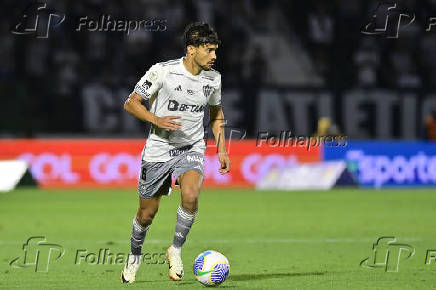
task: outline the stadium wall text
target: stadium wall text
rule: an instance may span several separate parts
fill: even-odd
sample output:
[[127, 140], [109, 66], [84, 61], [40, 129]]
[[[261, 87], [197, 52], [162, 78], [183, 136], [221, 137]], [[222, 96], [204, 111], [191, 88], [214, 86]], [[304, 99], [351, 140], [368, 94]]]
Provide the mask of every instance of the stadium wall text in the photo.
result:
[[[229, 126], [246, 129], [249, 137], [256, 138], [258, 131], [265, 131], [278, 134], [283, 130], [290, 130], [296, 135], [310, 136], [316, 131], [318, 118], [329, 117], [338, 123], [339, 129], [352, 139], [420, 139], [424, 130], [424, 118], [436, 105], [436, 92], [406, 89], [383, 89], [379, 88], [365, 89], [358, 88], [339, 91], [323, 88], [269, 88], [265, 87], [255, 91], [246, 92], [242, 89], [229, 88], [223, 89], [223, 95], [222, 99], [224, 110]], [[100, 85], [92, 85], [84, 88], [82, 92], [83, 109], [83, 128], [87, 133], [98, 134], [145, 134], [144, 124], [136, 120], [123, 110], [123, 104], [130, 91], [125, 89], [112, 90]]]
[[[272, 169], [298, 165], [298, 163], [338, 160], [346, 160], [348, 168], [362, 186], [380, 187], [385, 186], [436, 186], [436, 143], [416, 142], [385, 142], [371, 141], [365, 142], [349, 141], [346, 146], [334, 147], [325, 146], [313, 147], [308, 152], [306, 146], [284, 147], [256, 146], [256, 140], [241, 140], [227, 145], [232, 163], [231, 174], [221, 175], [218, 170], [219, 165], [214, 144], [208, 144], [205, 159], [205, 187], [253, 187], [258, 180]], [[32, 174], [40, 186], [50, 188], [103, 187], [111, 188], [117, 187], [136, 189], [140, 165], [140, 155], [145, 141], [140, 139], [4, 139], [0, 141], [0, 160], [20, 159], [28, 163]]]
[[351, 171], [362, 186], [380, 187], [383, 186], [436, 186], [436, 143], [424, 142], [362, 142], [352, 141], [347, 143], [347, 147], [323, 147], [324, 160], [346, 160], [348, 169]]
[[[26, 161], [29, 165], [32, 174], [40, 186], [49, 188], [102, 187], [117, 187], [136, 188], [139, 174], [141, 154], [145, 141], [141, 139], [62, 139], [58, 140], [48, 139], [29, 140], [25, 139], [0, 140], [0, 160], [17, 159]], [[224, 187], [228, 186], [245, 187], [252, 187], [256, 181], [272, 167], [282, 167], [291, 163], [302, 162], [315, 162], [321, 160], [321, 147], [313, 147], [309, 152], [305, 145], [298, 147], [279, 148], [266, 146], [256, 147], [256, 140], [245, 140], [234, 142], [227, 146], [232, 163], [231, 173], [227, 175], [221, 175], [218, 170], [220, 165], [216, 155], [216, 146], [208, 143], [205, 159], [205, 174], [204, 187]]]

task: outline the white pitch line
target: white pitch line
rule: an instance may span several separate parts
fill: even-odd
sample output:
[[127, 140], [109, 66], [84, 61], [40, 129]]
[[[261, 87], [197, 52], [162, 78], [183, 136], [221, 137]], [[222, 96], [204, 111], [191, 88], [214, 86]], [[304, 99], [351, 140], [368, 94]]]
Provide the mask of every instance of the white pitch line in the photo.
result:
[[[225, 243], [223, 244], [232, 243], [284, 243], [282, 244], [291, 243], [342, 243], [373, 243], [377, 241], [377, 236], [372, 238], [330, 238], [308, 239], [289, 238], [287, 239], [280, 238], [274, 239], [200, 239], [188, 239], [189, 243], [194, 243], [198, 244], [202, 243]], [[66, 244], [76, 243], [85, 244], [105, 244], [110, 247], [113, 244], [126, 244], [130, 243], [130, 240], [84, 240], [55, 240], [50, 237], [46, 240], [51, 243]], [[398, 242], [410, 242], [423, 241], [424, 239], [420, 238], [406, 237], [397, 237]], [[0, 240], [0, 245], [21, 245], [26, 241], [8, 240]], [[145, 243], [156, 244], [165, 244], [171, 242], [171, 239], [164, 240], [152, 239], [146, 239]]]
[[[290, 238], [288, 239], [207, 239], [195, 240], [193, 239], [189, 240], [189, 243], [360, 243], [369, 243], [376, 242], [378, 238], [332, 238], [310, 239], [302, 239]], [[404, 237], [406, 238], [398, 238], [398, 242], [412, 242], [421, 241], [424, 239], [418, 238]], [[145, 243], [159, 244], [162, 243], [168, 243], [169, 240], [146, 239]], [[131, 240], [115, 240], [110, 242], [119, 243], [129, 243]], [[106, 243], [109, 241], [96, 241], [96, 243]]]

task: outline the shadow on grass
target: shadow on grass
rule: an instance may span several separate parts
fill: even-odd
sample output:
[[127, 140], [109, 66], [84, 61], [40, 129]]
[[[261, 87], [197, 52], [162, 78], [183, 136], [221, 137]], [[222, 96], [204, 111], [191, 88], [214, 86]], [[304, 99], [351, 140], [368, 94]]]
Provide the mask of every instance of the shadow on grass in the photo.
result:
[[288, 277], [309, 276], [318, 276], [326, 274], [326, 272], [305, 272], [301, 273], [273, 273], [253, 274], [249, 274], [229, 275], [228, 281], [239, 281], [258, 280], [276, 278]]
[[[326, 274], [328, 272], [302, 272], [298, 273], [274, 273], [252, 274], [242, 274], [230, 275], [227, 280], [235, 282], [242, 281], [247, 281], [267, 279], [278, 278], [288, 277], [311, 276], [318, 276]], [[136, 283], [173, 283], [180, 286], [184, 285], [197, 284], [197, 281], [182, 281], [175, 283], [167, 280], [166, 278], [162, 280], [142, 280], [134, 282]], [[237, 286], [231, 285], [221, 285], [220, 288], [237, 288]]]
[[180, 281], [176, 282], [170, 281], [166, 279], [164, 280], [145, 280], [135, 281], [135, 283], [169, 283], [177, 285], [187, 285], [197, 283], [199, 282], [193, 281]]
[[[152, 280], [146, 281], [148, 280], [143, 280], [141, 281], [135, 281], [135, 283], [168, 283], [172, 285], [173, 286], [182, 286], [196, 284], [200, 285], [200, 283], [196, 281], [184, 281], [176, 282], [165, 280]], [[220, 285], [219, 288], [237, 288], [237, 286], [229, 285]]]

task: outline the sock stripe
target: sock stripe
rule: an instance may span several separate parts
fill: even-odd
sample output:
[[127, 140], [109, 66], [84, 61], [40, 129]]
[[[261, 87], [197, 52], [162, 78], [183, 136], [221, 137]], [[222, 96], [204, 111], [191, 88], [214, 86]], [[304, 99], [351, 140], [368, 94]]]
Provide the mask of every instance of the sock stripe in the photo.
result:
[[145, 227], [141, 226], [138, 222], [135, 216], [133, 219], [133, 226], [134, 226], [136, 231], [141, 232], [147, 231], [149, 229], [150, 225], [149, 225]]
[[181, 248], [182, 246], [185, 242], [188, 234], [194, 222], [197, 212], [197, 211], [194, 213], [190, 213], [183, 208], [181, 204], [180, 204], [177, 211], [177, 223], [175, 229], [173, 242], [173, 246], [176, 248]]
[[193, 220], [196, 216], [197, 212], [193, 213], [190, 213], [185, 210], [180, 204], [177, 211], [178, 215], [179, 215], [184, 219], [189, 220]]
[[131, 244], [131, 253], [134, 255], [139, 255], [141, 254], [142, 246], [144, 242], [147, 230], [149, 229], [150, 225], [148, 225], [145, 227], [141, 226], [137, 220], [134, 216], [132, 223]]

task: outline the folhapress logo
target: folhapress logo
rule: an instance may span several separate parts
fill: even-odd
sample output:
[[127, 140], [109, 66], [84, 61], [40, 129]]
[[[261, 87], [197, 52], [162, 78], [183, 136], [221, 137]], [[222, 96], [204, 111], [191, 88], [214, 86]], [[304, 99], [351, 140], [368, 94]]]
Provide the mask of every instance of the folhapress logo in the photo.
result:
[[[399, 38], [401, 30], [413, 24], [414, 24], [423, 32], [431, 32], [436, 25], [436, 17], [431, 16], [426, 19], [421, 19], [415, 22], [416, 18], [415, 13], [400, 8], [396, 2], [381, 2], [374, 11], [371, 19], [369, 23], [365, 25], [361, 32], [367, 35], [373, 35], [396, 39]], [[425, 24], [425, 29], [418, 26]]]
[[49, 243], [45, 240], [47, 239], [43, 236], [34, 236], [36, 237], [31, 237], [23, 244], [22, 248], [23, 252], [22, 256], [16, 258], [9, 262], [9, 266], [16, 268], [26, 268], [33, 267], [36, 272], [48, 272], [50, 262], [58, 260], [64, 255], [65, 250], [61, 245]]
[[367, 268], [384, 268], [386, 272], [399, 272], [399, 267], [400, 261], [406, 260], [412, 257], [415, 253], [415, 249], [411, 246], [406, 244], [396, 243], [396, 237], [380, 237], [375, 244], [373, 244], [372, 252], [370, 256], [362, 261], [361, 260], [360, 266]]
[[416, 17], [415, 14], [398, 8], [397, 3], [391, 2], [383, 2], [385, 3], [380, 3], [376, 9], [373, 13], [371, 21], [362, 29], [362, 34], [373, 35], [381, 35], [387, 38], [399, 38], [401, 28], [405, 28], [414, 22]]
[[23, 12], [19, 21], [14, 27], [11, 32], [18, 35], [31, 35], [37, 38], [48, 38], [50, 30], [58, 26], [65, 21], [65, 13], [52, 9], [47, 8], [47, 4], [44, 2], [35, 2], [28, 5]]
[[[116, 19], [108, 14], [104, 14], [97, 16], [85, 16], [73, 17], [69, 16], [70, 27], [65, 27], [70, 30], [73, 23], [76, 32], [123, 32], [127, 35], [135, 31], [156, 32], [162, 32], [167, 30], [167, 19]], [[11, 31], [15, 35], [30, 35], [39, 38], [48, 38], [51, 31], [62, 24], [65, 21], [66, 13], [53, 9], [47, 8], [47, 3], [44, 1], [38, 1], [32, 3], [25, 8], [19, 19]]]

